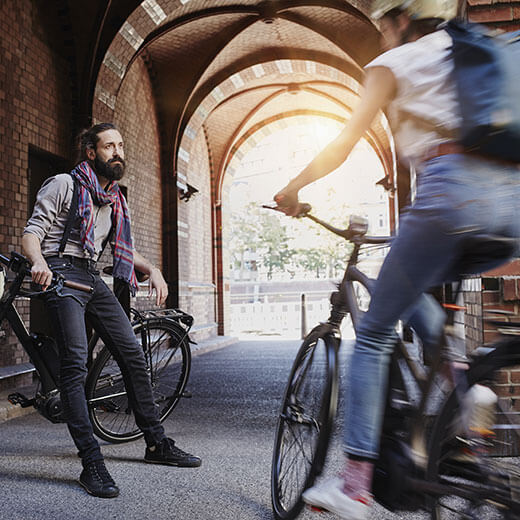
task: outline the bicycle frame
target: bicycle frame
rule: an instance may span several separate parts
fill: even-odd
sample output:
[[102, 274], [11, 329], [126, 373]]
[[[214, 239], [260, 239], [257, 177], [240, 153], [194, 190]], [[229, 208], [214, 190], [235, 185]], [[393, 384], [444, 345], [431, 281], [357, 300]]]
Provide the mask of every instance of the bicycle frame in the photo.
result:
[[[27, 353], [37, 372], [42, 386], [42, 393], [45, 395], [53, 391], [57, 390], [57, 383], [43, 361], [35, 345], [35, 339], [30, 334], [15, 306], [14, 301], [19, 293], [25, 278], [25, 273], [20, 270], [12, 282], [4, 297], [0, 303], [0, 324], [5, 318], [10, 324], [14, 333], [24, 349]], [[10, 261], [7, 257], [0, 255], [0, 261], [8, 266]]]

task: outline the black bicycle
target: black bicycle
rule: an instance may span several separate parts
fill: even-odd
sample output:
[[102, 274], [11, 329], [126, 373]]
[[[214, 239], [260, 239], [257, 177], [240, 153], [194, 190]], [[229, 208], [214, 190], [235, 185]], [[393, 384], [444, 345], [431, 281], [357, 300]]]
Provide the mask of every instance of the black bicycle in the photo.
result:
[[[518, 401], [520, 376], [520, 324], [496, 316], [490, 321], [507, 335], [500, 342], [475, 352], [467, 370], [453, 370], [447, 378], [442, 375], [441, 366], [449, 366], [444, 360], [453, 333], [448, 326], [428, 369], [419, 359], [412, 356], [404, 342], [396, 335], [396, 346], [391, 365], [390, 378], [379, 459], [375, 468], [373, 489], [376, 500], [391, 511], [423, 509], [434, 520], [461, 518], [520, 518], [520, 422]], [[338, 357], [341, 344], [340, 324], [349, 314], [355, 329], [375, 283], [357, 268], [362, 247], [383, 247], [392, 237], [366, 237], [368, 226], [366, 219], [352, 218], [348, 229], [340, 230], [309, 214], [310, 206], [303, 204], [301, 214], [351, 243], [353, 247], [342, 281], [331, 297], [331, 313], [329, 319], [312, 330], [303, 341], [292, 367], [277, 422], [271, 473], [271, 491], [274, 516], [278, 519], [295, 519], [303, 509], [302, 492], [313, 485], [323, 470], [336, 413], [339, 382]], [[464, 405], [477, 386], [497, 398], [492, 403], [493, 425], [489, 430], [474, 432]], [[512, 247], [511, 241], [500, 237], [482, 236], [468, 244], [462, 257], [474, 258], [478, 250], [498, 251], [503, 254]], [[451, 304], [452, 311], [463, 309]]]
[[[150, 376], [154, 398], [161, 422], [165, 420], [182, 398], [192, 396], [185, 389], [190, 374], [191, 358], [189, 331], [193, 323], [193, 317], [177, 309], [141, 312], [132, 309], [132, 325], [138, 341], [143, 348], [147, 370]], [[30, 265], [26, 258], [14, 251], [9, 258], [0, 254], [0, 262], [16, 275], [10, 281], [4, 269], [0, 265], [0, 323], [6, 319], [35, 367], [38, 383], [35, 396], [31, 398], [17, 392], [9, 395], [8, 400], [23, 407], [33, 407], [47, 419], [55, 423], [63, 422], [63, 413], [59, 390], [59, 357], [56, 345], [52, 338], [38, 333], [29, 333], [14, 304], [16, 297], [40, 297], [44, 291], [25, 288], [24, 283], [30, 275]], [[98, 334], [94, 333], [89, 342], [88, 353], [86, 393], [90, 417], [95, 434], [107, 442], [120, 443], [134, 440], [144, 435], [137, 426], [128, 399], [121, 372], [109, 349], [100, 342]], [[75, 298], [72, 294], [62, 294], [63, 287], [90, 292], [92, 287], [67, 281], [60, 275], [54, 274], [53, 280], [46, 292], [53, 291], [59, 296]]]

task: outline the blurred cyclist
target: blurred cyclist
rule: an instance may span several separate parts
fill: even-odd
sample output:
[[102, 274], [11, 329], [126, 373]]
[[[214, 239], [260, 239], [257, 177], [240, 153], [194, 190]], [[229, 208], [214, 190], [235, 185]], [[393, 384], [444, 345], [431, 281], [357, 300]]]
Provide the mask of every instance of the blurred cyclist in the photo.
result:
[[[520, 237], [520, 173], [518, 165], [466, 152], [456, 141], [456, 133], [461, 123], [455, 87], [452, 79], [453, 63], [450, 52], [451, 38], [438, 24], [456, 16], [456, 0], [374, 0], [373, 17], [379, 21], [384, 53], [367, 65], [364, 89], [360, 102], [341, 134], [322, 151], [305, 169], [273, 198], [287, 215], [298, 215], [298, 190], [333, 171], [345, 161], [354, 146], [369, 128], [380, 109], [386, 109], [393, 131], [400, 157], [415, 167], [418, 174], [417, 196], [414, 204], [401, 219], [399, 232], [382, 267], [369, 309], [360, 325], [350, 367], [344, 440], [345, 466], [340, 475], [307, 490], [302, 497], [306, 502], [333, 512], [345, 519], [362, 519], [367, 517], [372, 502], [371, 487], [374, 463], [378, 456], [390, 356], [395, 345], [394, 327], [398, 319], [411, 313], [424, 292], [433, 286], [456, 279], [464, 246], [473, 236], [492, 234], [516, 239]], [[505, 262], [513, 253], [513, 248], [507, 251], [496, 251], [465, 271], [482, 272]]]

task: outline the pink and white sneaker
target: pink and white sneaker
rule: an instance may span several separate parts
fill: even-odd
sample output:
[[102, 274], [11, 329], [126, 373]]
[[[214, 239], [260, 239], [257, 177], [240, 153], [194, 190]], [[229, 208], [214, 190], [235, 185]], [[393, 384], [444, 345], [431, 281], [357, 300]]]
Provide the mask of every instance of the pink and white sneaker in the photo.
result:
[[342, 492], [343, 482], [340, 478], [336, 477], [325, 481], [306, 490], [302, 495], [303, 501], [312, 507], [334, 513], [344, 520], [365, 520], [368, 516], [370, 509], [371, 500], [364, 497], [357, 499], [350, 498]]

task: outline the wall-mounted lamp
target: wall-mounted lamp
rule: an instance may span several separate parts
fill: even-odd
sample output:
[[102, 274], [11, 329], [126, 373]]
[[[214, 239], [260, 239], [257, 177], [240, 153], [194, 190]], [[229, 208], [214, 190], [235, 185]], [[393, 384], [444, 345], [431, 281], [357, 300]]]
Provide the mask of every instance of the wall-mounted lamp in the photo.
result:
[[186, 202], [195, 194], [199, 192], [199, 190], [193, 186], [187, 183], [185, 187], [178, 187], [179, 198], [180, 200], [184, 200]]

